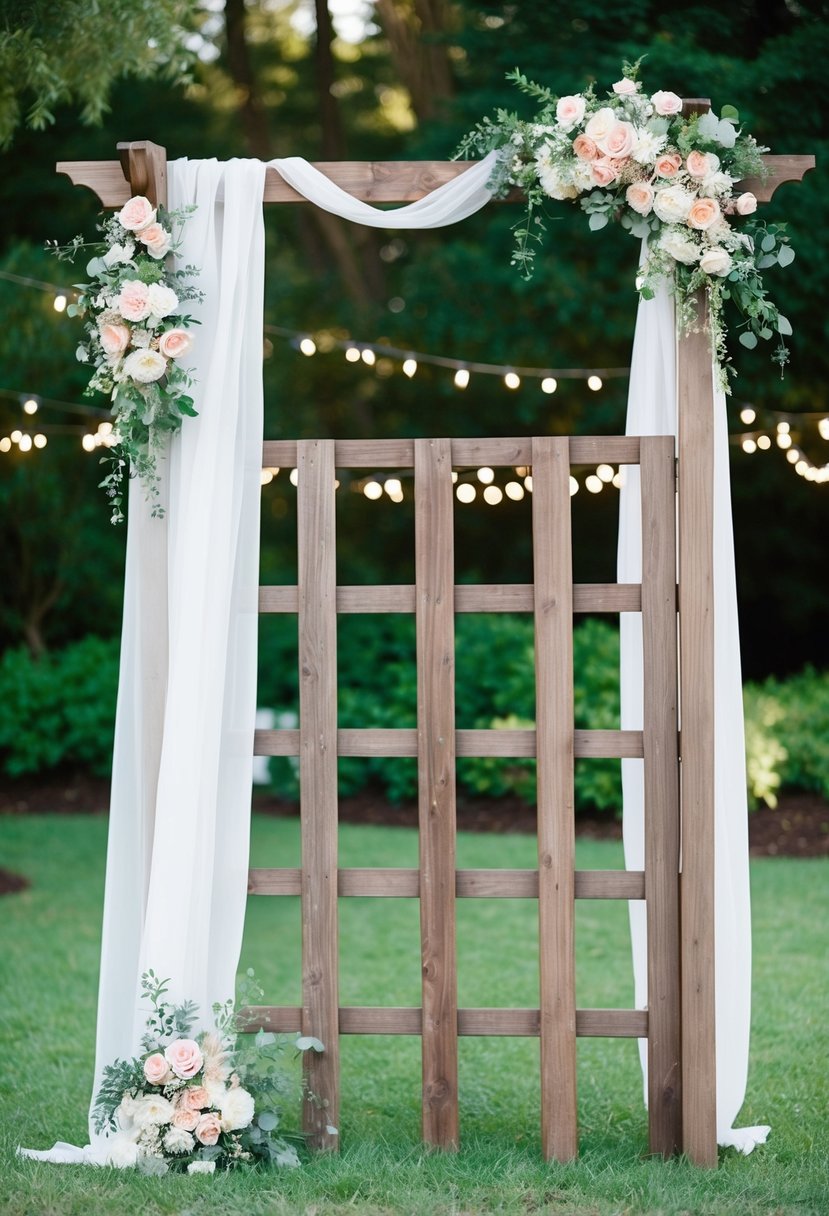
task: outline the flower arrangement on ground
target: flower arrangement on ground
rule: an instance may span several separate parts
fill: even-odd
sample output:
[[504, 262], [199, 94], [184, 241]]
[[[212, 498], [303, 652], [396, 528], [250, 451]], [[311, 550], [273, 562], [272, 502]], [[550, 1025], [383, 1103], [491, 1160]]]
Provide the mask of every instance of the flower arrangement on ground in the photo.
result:
[[79, 237], [66, 247], [54, 247], [56, 255], [72, 261], [82, 248], [98, 251], [85, 267], [90, 282], [75, 285], [79, 295], [66, 312], [83, 318], [86, 335], [75, 351], [79, 361], [95, 368], [85, 394], [104, 393], [111, 399], [114, 424], [102, 461], [111, 467], [102, 484], [110, 500], [113, 524], [123, 521], [124, 480], [131, 472], [139, 477], [155, 516], [163, 514], [159, 499], [157, 461], [169, 436], [180, 429], [183, 417], [197, 414], [187, 390], [193, 382], [182, 362], [193, 347], [188, 329], [197, 322], [183, 310], [184, 303], [203, 298], [193, 283], [196, 267], [172, 270], [164, 260], [180, 246], [182, 226], [193, 207], [171, 212], [153, 206], [145, 196], [133, 196], [118, 212], [97, 225], [103, 239], [90, 245]]
[[[232, 1003], [214, 1007], [214, 1029], [193, 1034], [198, 1010], [191, 1001], [177, 1006], [164, 1001], [168, 981], [159, 981], [151, 969], [142, 976], [142, 993], [151, 1003], [140, 1057], [107, 1065], [95, 1102], [94, 1121], [97, 1132], [107, 1132], [107, 1163], [119, 1168], [137, 1167], [143, 1173], [160, 1175], [169, 1172], [208, 1173], [261, 1163], [292, 1167], [300, 1165], [295, 1145], [278, 1132], [280, 1118], [278, 1107], [286, 1088], [282, 1043], [272, 1034], [244, 1035]], [[312, 1037], [300, 1037], [295, 1042], [296, 1049], [323, 1051], [323, 1045]], [[262, 994], [250, 971], [244, 986], [246, 999]]]
[[546, 199], [578, 200], [592, 230], [602, 229], [612, 218], [647, 245], [636, 281], [642, 297], [652, 298], [658, 282], [668, 280], [676, 294], [679, 326], [686, 331], [696, 324], [695, 292], [702, 288], [708, 298], [712, 349], [722, 387], [727, 388], [728, 359], [724, 313], [726, 301], [732, 301], [741, 316], [740, 343], [752, 350], [761, 339], [778, 338], [773, 357], [782, 366], [788, 358], [784, 337], [792, 332], [790, 323], [767, 296], [760, 272], [774, 264], [786, 266], [795, 258], [783, 226], [743, 220], [756, 212], [757, 199], [750, 191], [739, 191], [740, 180], [765, 173], [762, 154], [768, 150], [738, 128], [739, 115], [733, 107], [724, 107], [721, 113], [684, 115], [682, 99], [670, 91], [644, 92], [637, 78], [639, 65], [625, 65], [624, 76], [601, 98], [592, 85], [582, 93], [559, 97], [515, 71], [507, 77], [540, 105], [531, 122], [503, 110], [479, 124], [463, 141], [457, 155], [500, 153], [491, 184], [500, 196], [516, 185], [526, 193], [526, 216], [515, 226], [516, 244], [512, 260], [526, 279], [532, 276], [536, 245], [543, 240], [544, 222], [539, 211]]

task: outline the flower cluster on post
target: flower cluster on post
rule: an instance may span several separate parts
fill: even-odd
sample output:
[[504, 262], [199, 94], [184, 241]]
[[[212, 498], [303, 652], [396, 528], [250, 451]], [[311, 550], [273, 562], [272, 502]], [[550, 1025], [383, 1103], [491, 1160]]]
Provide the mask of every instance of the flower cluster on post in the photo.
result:
[[[259, 1031], [245, 1046], [237, 1037], [240, 1027], [232, 1005], [214, 1007], [215, 1029], [193, 1034], [198, 1009], [190, 1002], [175, 1006], [163, 1000], [168, 981], [159, 981], [152, 970], [142, 975], [142, 993], [152, 1003], [142, 1044], [143, 1055], [126, 1061], [117, 1060], [105, 1069], [94, 1110], [96, 1129], [107, 1132], [107, 1163], [118, 1168], [136, 1167], [145, 1174], [164, 1174], [168, 1172], [207, 1173], [261, 1163], [288, 1167], [300, 1165], [295, 1146], [277, 1132], [280, 1120], [278, 1102], [285, 1089], [285, 1078], [279, 1057], [284, 1048], [274, 1035]], [[303, 1037], [294, 1044], [300, 1050], [324, 1050], [318, 1039]], [[250, 971], [246, 982], [246, 995], [262, 995]]]
[[458, 154], [500, 152], [492, 184], [500, 194], [517, 185], [526, 193], [527, 215], [515, 226], [516, 246], [512, 260], [526, 278], [531, 277], [536, 245], [543, 239], [544, 221], [538, 211], [547, 198], [579, 201], [593, 231], [613, 220], [648, 244], [636, 282], [641, 295], [651, 299], [658, 281], [668, 280], [676, 294], [680, 327], [687, 330], [696, 324], [695, 293], [702, 288], [708, 299], [713, 356], [724, 388], [730, 368], [726, 347], [725, 302], [731, 300], [741, 316], [740, 342], [751, 350], [761, 339], [778, 338], [773, 358], [782, 366], [788, 357], [783, 338], [792, 332], [790, 323], [767, 297], [760, 271], [774, 264], [787, 265], [795, 258], [782, 225], [767, 227], [755, 220], [741, 222], [756, 211], [757, 201], [752, 192], [738, 189], [741, 179], [764, 174], [763, 147], [738, 128], [739, 114], [730, 106], [719, 114], [683, 115], [682, 98], [670, 91], [644, 92], [637, 78], [638, 65], [632, 65], [601, 99], [592, 86], [582, 93], [559, 97], [515, 71], [508, 77], [540, 104], [539, 112], [531, 122], [504, 111], [484, 121], [464, 139]]
[[[165, 265], [165, 257], [177, 248], [180, 228], [189, 211], [168, 213], [137, 195], [98, 227], [104, 241], [95, 247], [101, 251], [86, 264], [90, 282], [77, 285], [79, 296], [67, 309], [69, 315], [83, 317], [86, 336], [77, 347], [77, 359], [94, 367], [86, 393], [103, 392], [111, 399], [114, 427], [104, 460], [112, 467], [102, 483], [110, 499], [113, 524], [123, 520], [124, 479], [132, 473], [138, 476], [156, 515], [163, 514], [159, 501], [157, 461], [169, 436], [180, 428], [183, 417], [196, 415], [187, 390], [193, 381], [181, 362], [193, 347], [188, 328], [197, 322], [183, 311], [184, 303], [202, 298], [191, 282], [197, 271], [192, 266], [175, 272]], [[71, 260], [86, 244], [78, 237], [70, 246], [54, 251]]]

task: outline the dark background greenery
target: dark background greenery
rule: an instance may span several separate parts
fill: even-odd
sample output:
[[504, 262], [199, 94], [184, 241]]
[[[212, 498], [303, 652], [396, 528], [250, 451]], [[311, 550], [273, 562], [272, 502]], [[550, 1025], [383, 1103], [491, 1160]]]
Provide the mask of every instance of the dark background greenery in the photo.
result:
[[[795, 327], [791, 364], [782, 381], [761, 352], [736, 351], [739, 376], [729, 406], [731, 432], [739, 431], [739, 407], [828, 412], [826, 289], [829, 249], [822, 192], [827, 135], [822, 113], [829, 35], [824, 4], [767, 2], [721, 5], [629, 0], [541, 4], [379, 0], [365, 41], [354, 47], [334, 37], [325, 3], [277, 6], [229, 0], [226, 26], [206, 35], [221, 53], [213, 63], [196, 63], [189, 86], [159, 77], [115, 83], [103, 126], [84, 126], [72, 106], [57, 109], [55, 125], [37, 132], [20, 125], [11, 149], [0, 157], [0, 269], [65, 283], [68, 270], [42, 253], [43, 240], [93, 231], [95, 201], [53, 171], [56, 160], [112, 158], [118, 140], [152, 138], [174, 157], [299, 154], [312, 159], [448, 158], [465, 129], [496, 107], [522, 104], [503, 77], [516, 64], [557, 91], [574, 91], [596, 78], [603, 87], [619, 77], [622, 61], [646, 56], [642, 72], [648, 85], [736, 105], [750, 130], [776, 152], [815, 152], [819, 168], [800, 185], [782, 187], [765, 214], [788, 222], [798, 258], [790, 270], [770, 272], [773, 292]], [[451, 231], [393, 236], [322, 220], [303, 207], [268, 209], [267, 322], [485, 361], [545, 366], [623, 366], [628, 362], [635, 311], [635, 244], [618, 229], [589, 233], [578, 209], [551, 203], [548, 241], [532, 284], [522, 283], [509, 266], [511, 207], [492, 207]], [[94, 458], [81, 452], [78, 435], [53, 434], [44, 453], [0, 455], [0, 647], [55, 648], [93, 633], [106, 637], [118, 634], [125, 532], [109, 527]], [[533, 382], [510, 394], [496, 378], [478, 377], [460, 394], [445, 371], [422, 366], [413, 380], [346, 363], [338, 352], [305, 359], [277, 336], [265, 364], [268, 436], [618, 432], [623, 427], [625, 384], [611, 379], [597, 395], [571, 380], [547, 398]], [[732, 470], [744, 667], [755, 678], [829, 663], [825, 561], [829, 489], [797, 479], [777, 449], [751, 457], [734, 448]], [[48, 295], [0, 280], [0, 387], [79, 402], [85, 374], [73, 361], [76, 326], [54, 312]], [[342, 581], [393, 581], [411, 577], [411, 510], [343, 495], [340, 554]], [[527, 502], [459, 510], [458, 578], [521, 580], [530, 572]], [[616, 493], [581, 494], [574, 499], [578, 580], [613, 577]], [[283, 472], [263, 495], [263, 581], [291, 581], [293, 566], [292, 491]], [[0, 434], [21, 423], [19, 403], [0, 395]], [[317, 13], [319, 34], [301, 35], [290, 18], [298, 6]], [[811, 424], [803, 447], [821, 464], [829, 451]], [[72, 420], [43, 408], [37, 424]], [[196, 27], [210, 16], [187, 4]], [[8, 24], [15, 6], [4, 4], [0, 15]], [[98, 38], [89, 55], [108, 54]]]

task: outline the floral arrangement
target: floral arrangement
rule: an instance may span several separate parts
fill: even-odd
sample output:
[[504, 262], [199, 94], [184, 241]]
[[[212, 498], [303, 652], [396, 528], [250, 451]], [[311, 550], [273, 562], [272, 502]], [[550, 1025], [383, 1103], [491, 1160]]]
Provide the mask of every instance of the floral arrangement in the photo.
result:
[[778, 338], [773, 357], [782, 367], [789, 357], [783, 339], [793, 331], [789, 322], [767, 296], [760, 272], [774, 264], [786, 266], [795, 258], [783, 226], [743, 220], [756, 212], [757, 200], [751, 192], [738, 190], [741, 179], [764, 174], [762, 154], [768, 151], [738, 127], [739, 115], [733, 107], [724, 107], [720, 114], [682, 115], [683, 100], [674, 92], [645, 93], [637, 80], [639, 64], [624, 66], [624, 76], [601, 98], [592, 85], [582, 93], [559, 97], [515, 71], [507, 77], [540, 105], [532, 122], [502, 110], [481, 123], [462, 141], [458, 156], [500, 151], [491, 183], [500, 196], [516, 185], [526, 193], [526, 214], [515, 227], [516, 241], [512, 262], [528, 280], [532, 274], [536, 245], [543, 240], [544, 222], [539, 210], [547, 199], [578, 200], [592, 230], [602, 229], [611, 219], [648, 244], [636, 282], [642, 297], [652, 299], [657, 283], [668, 280], [676, 294], [679, 326], [686, 331], [696, 324], [695, 293], [702, 288], [708, 298], [712, 351], [724, 388], [731, 370], [726, 346], [725, 303], [730, 300], [740, 314], [740, 344], [752, 350], [760, 340]]
[[[197, 322], [183, 311], [183, 303], [203, 298], [191, 281], [197, 272], [192, 266], [174, 272], [165, 265], [166, 256], [180, 245], [181, 227], [192, 208], [171, 212], [153, 206], [145, 196], [135, 196], [97, 227], [104, 240], [90, 246], [98, 251], [85, 267], [90, 282], [75, 285], [80, 295], [67, 309], [69, 315], [83, 317], [86, 335], [75, 351], [79, 361], [95, 367], [85, 394], [104, 393], [111, 399], [114, 428], [102, 460], [111, 468], [101, 484], [110, 499], [113, 524], [123, 521], [124, 479], [131, 471], [139, 477], [156, 517], [164, 513], [159, 501], [157, 460], [169, 435], [179, 430], [184, 416], [195, 416], [193, 401], [186, 391], [193, 382], [181, 362], [191, 350], [192, 340], [186, 329]], [[56, 254], [71, 261], [88, 244], [78, 237], [69, 246], [53, 248]]]
[[[142, 1173], [163, 1175], [168, 1172], [209, 1173], [260, 1163], [292, 1167], [300, 1165], [296, 1149], [279, 1131], [278, 1105], [286, 1086], [280, 1055], [284, 1048], [274, 1035], [260, 1031], [254, 1036], [237, 1037], [242, 1029], [232, 1003], [213, 1007], [215, 1029], [192, 1035], [198, 1009], [191, 1001], [175, 1006], [163, 1000], [169, 981], [159, 981], [151, 969], [142, 976], [142, 995], [152, 1003], [142, 1041], [142, 1055], [126, 1061], [118, 1060], [106, 1067], [93, 1110], [96, 1131], [107, 1132], [107, 1163], [118, 1168], [137, 1167]], [[296, 1049], [323, 1051], [322, 1042], [309, 1036], [296, 1039]], [[263, 995], [249, 970], [244, 986], [246, 999]]]

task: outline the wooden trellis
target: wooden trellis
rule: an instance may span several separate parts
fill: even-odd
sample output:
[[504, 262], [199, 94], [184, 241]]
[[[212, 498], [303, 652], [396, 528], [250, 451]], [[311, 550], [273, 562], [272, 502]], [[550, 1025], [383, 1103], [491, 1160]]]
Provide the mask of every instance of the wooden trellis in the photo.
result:
[[[310, 1065], [309, 1083], [326, 1108], [308, 1104], [305, 1124], [320, 1146], [336, 1147], [325, 1127], [337, 1119], [339, 1033], [420, 1033], [424, 1060], [424, 1138], [449, 1148], [458, 1140], [457, 1034], [524, 1034], [540, 1036], [544, 1155], [565, 1161], [576, 1154], [575, 1039], [578, 1034], [648, 1037], [650, 1147], [666, 1155], [679, 1148], [699, 1165], [717, 1165], [714, 965], [713, 462], [712, 371], [708, 335], [702, 332], [680, 337], [678, 349], [678, 585], [675, 580], [673, 440], [663, 438], [604, 438], [266, 443], [263, 463], [299, 468], [299, 580], [297, 588], [262, 588], [262, 610], [299, 613], [302, 706], [299, 731], [260, 736], [257, 751], [301, 756], [303, 869], [251, 872], [252, 892], [303, 896], [303, 1006], [257, 1011], [261, 1025], [315, 1034], [327, 1047]], [[451, 658], [454, 611], [533, 611], [536, 620], [537, 720], [535, 732], [455, 732]], [[532, 465], [535, 583], [528, 587], [453, 586], [450, 470], [453, 464]], [[414, 468], [417, 483], [415, 587], [337, 588], [335, 583], [333, 470], [364, 465]], [[336, 612], [415, 610], [418, 621], [418, 729], [410, 731], [337, 731], [335, 694]], [[540, 865], [533, 871], [456, 871], [454, 857], [454, 755], [537, 755]], [[347, 895], [419, 896], [424, 959], [421, 1009], [339, 1009], [337, 993], [336, 900]], [[418, 755], [421, 849], [419, 871], [338, 870], [336, 851], [336, 755]], [[473, 896], [538, 898], [540, 933], [539, 1009], [457, 1009], [454, 964], [454, 900]], [[642, 463], [644, 563], [642, 587], [571, 585], [568, 462]], [[645, 730], [639, 732], [575, 732], [572, 715], [572, 611], [642, 611], [645, 621]], [[644, 756], [646, 776], [646, 860], [644, 872], [575, 873], [573, 865], [572, 762], [579, 755]], [[575, 1010], [572, 948], [573, 900], [580, 897], [647, 900], [650, 1011]], [[120, 207], [135, 192], [166, 203], [166, 152], [154, 143], [119, 144], [120, 162], [60, 162], [57, 170], [93, 190], [105, 207]], [[455, 162], [330, 163], [316, 166], [355, 197], [373, 203], [410, 202], [467, 169]], [[799, 180], [815, 161], [809, 156], [767, 156], [767, 177], [740, 183], [763, 203], [782, 182]], [[263, 193], [266, 204], [306, 201], [269, 168]], [[677, 690], [682, 724], [681, 749], [676, 734]], [[677, 608], [681, 667], [676, 680]], [[706, 301], [698, 295], [698, 316], [706, 321]], [[686, 110], [709, 108], [707, 102], [688, 101]]]

